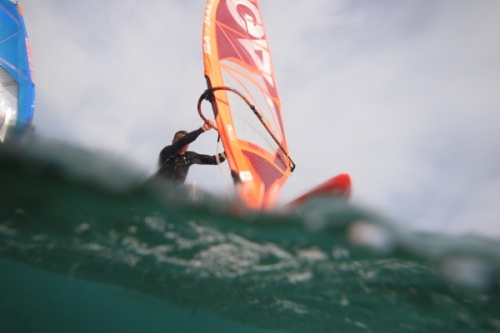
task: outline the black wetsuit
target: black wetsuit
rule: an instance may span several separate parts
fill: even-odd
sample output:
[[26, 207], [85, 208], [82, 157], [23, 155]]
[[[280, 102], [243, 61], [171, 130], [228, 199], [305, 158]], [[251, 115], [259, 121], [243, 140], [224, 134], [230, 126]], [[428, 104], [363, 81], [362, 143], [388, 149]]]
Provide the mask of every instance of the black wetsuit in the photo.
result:
[[[204, 130], [200, 128], [187, 134], [176, 142], [171, 145], [164, 147], [161, 151], [159, 157], [159, 168], [156, 175], [171, 181], [177, 184], [182, 184], [185, 182], [188, 172], [190, 166], [194, 164], [203, 164], [214, 165], [218, 164], [216, 156], [204, 155], [189, 151], [182, 155], [177, 154], [185, 145], [192, 143]], [[224, 153], [219, 153], [219, 162], [225, 161], [225, 157]]]

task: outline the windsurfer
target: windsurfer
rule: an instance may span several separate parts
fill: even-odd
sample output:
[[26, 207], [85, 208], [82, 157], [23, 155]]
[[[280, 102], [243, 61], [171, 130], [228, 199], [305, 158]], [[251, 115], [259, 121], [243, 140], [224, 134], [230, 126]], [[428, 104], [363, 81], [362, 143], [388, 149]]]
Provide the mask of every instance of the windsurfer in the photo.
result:
[[185, 182], [190, 166], [194, 164], [215, 165], [226, 160], [226, 157], [224, 152], [214, 156], [198, 154], [197, 152], [188, 151], [189, 144], [195, 141], [200, 134], [216, 127], [212, 120], [208, 120], [203, 126], [196, 130], [188, 133], [187, 131], [177, 131], [174, 136], [172, 144], [167, 146], [162, 149], [159, 155], [158, 170], [156, 173], [156, 177], [165, 179], [177, 184], [182, 184]]

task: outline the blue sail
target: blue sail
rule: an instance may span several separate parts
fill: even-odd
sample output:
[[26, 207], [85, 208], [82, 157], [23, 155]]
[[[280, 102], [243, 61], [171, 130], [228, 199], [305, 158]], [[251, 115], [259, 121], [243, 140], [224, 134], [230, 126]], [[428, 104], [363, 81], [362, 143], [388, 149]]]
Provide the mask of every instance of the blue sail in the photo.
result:
[[32, 129], [32, 123], [34, 112], [35, 88], [29, 41], [23, 17], [21, 6], [8, 0], [0, 0], [0, 141], [4, 141], [7, 136], [11, 136], [14, 132], [16, 136]]

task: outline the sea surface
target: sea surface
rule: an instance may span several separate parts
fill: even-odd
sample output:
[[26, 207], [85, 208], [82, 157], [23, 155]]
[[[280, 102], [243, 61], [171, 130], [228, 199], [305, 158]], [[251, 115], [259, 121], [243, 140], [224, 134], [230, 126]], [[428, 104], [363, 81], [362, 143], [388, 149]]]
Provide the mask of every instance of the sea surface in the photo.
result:
[[384, 332], [500, 332], [500, 240], [470, 235], [456, 236], [411, 231], [365, 208], [334, 198], [312, 200], [302, 207], [265, 212], [248, 212], [234, 200], [219, 198], [201, 191], [150, 181], [138, 172], [127, 168], [128, 163], [105, 152], [87, 150], [60, 142], [34, 137], [26, 142], [0, 145], [0, 333], [156, 332], [304, 332]]

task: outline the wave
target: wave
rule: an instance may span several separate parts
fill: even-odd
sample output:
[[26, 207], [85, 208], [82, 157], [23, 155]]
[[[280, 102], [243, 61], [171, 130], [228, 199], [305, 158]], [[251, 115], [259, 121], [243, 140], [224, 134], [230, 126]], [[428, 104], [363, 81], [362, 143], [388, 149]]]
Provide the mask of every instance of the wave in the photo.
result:
[[[293, 211], [256, 212], [246, 210], [235, 200], [217, 197], [199, 190], [148, 181], [145, 175], [126, 167], [127, 163], [104, 152], [97, 152], [37, 137], [28, 143], [0, 146], [0, 175], [4, 190], [0, 192], [0, 267], [21, 270], [17, 265], [30, 268], [35, 275], [54, 274], [59, 277], [119, 288], [184, 309], [195, 309], [255, 329], [288, 332], [442, 332], [492, 332], [500, 330], [500, 256], [499, 240], [471, 235], [456, 236], [410, 231], [369, 210], [338, 199], [317, 199]], [[170, 320], [178, 324], [189, 319], [179, 317]], [[137, 305], [143, 304], [145, 298], [138, 298]], [[9, 323], [20, 324], [14, 318]]]

